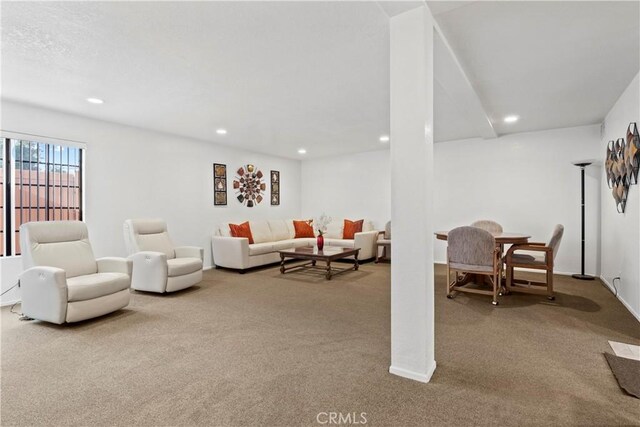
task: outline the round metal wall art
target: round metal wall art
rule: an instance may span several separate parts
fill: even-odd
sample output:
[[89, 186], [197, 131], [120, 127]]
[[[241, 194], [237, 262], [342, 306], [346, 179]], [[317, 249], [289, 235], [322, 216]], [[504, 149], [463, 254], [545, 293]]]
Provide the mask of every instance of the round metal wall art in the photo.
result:
[[252, 164], [247, 164], [236, 171], [236, 176], [233, 182], [233, 187], [236, 192], [236, 197], [239, 202], [249, 207], [253, 207], [260, 203], [264, 197], [263, 195], [266, 191], [266, 184], [263, 180], [264, 174]]
[[624, 214], [629, 189], [630, 185], [638, 183], [638, 175], [640, 167], [640, 136], [638, 130], [637, 123], [633, 122], [629, 124], [626, 134], [626, 138], [620, 138], [615, 141], [609, 141], [607, 148], [607, 152], [605, 162], [605, 167], [607, 183], [612, 190], [612, 194], [616, 204], [617, 211]]

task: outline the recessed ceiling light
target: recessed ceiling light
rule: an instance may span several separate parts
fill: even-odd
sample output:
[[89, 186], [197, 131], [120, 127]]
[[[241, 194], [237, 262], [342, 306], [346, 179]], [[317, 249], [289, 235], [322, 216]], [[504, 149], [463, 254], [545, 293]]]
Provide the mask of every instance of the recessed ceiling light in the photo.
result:
[[515, 115], [507, 115], [509, 116], [505, 116], [503, 120], [504, 120], [505, 123], [513, 123], [518, 121], [519, 120], [519, 116]]
[[390, 141], [390, 137], [387, 135], [382, 135], [381, 137], [380, 135], [379, 141], [383, 143], [389, 142]]
[[227, 134], [227, 131], [228, 130], [220, 128], [222, 129], [218, 129], [217, 128], [216, 133], [220, 135], [224, 135]]
[[306, 154], [307, 150], [306, 152], [306, 149], [302, 148], [298, 150], [298, 153], [301, 154]]
[[104, 102], [103, 100], [98, 98], [94, 98], [90, 97], [91, 98], [86, 98], [86, 101], [93, 104], [103, 104]]

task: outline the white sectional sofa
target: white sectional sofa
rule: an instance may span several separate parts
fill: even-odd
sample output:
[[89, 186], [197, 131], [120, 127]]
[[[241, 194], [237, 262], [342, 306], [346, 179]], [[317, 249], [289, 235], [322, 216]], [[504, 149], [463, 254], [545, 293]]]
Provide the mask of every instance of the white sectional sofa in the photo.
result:
[[[260, 221], [249, 221], [254, 243], [249, 245], [249, 239], [232, 237], [230, 233], [229, 223], [223, 223], [218, 226], [212, 238], [212, 245], [213, 261], [216, 267], [236, 269], [243, 271], [250, 268], [280, 262], [279, 250], [294, 247], [310, 247], [316, 245], [316, 238], [295, 238], [295, 231], [292, 220], [264, 220]], [[343, 232], [344, 220], [335, 220], [327, 227], [327, 231], [324, 235], [325, 247], [357, 247], [361, 249], [358, 258], [360, 260], [366, 260], [376, 257], [377, 251], [376, 243], [379, 232], [373, 229], [371, 222], [365, 220], [363, 224], [363, 231], [355, 234], [354, 239], [343, 239]], [[244, 221], [239, 221], [232, 224], [239, 224]]]

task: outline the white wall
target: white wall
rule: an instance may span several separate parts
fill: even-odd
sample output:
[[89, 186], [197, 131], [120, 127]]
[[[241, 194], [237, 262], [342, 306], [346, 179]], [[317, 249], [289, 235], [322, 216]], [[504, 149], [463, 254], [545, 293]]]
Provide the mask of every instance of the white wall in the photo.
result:
[[[572, 162], [577, 160], [601, 158], [599, 125], [580, 127], [509, 135], [490, 140], [472, 139], [435, 144], [435, 226], [437, 230], [446, 230], [484, 218], [494, 219], [502, 224], [506, 231], [529, 233], [534, 241], [547, 241], [555, 224], [559, 223], [565, 225], [565, 234], [556, 262], [556, 271], [567, 273], [580, 272], [580, 171]], [[389, 151], [377, 151], [302, 162], [302, 213], [309, 215], [324, 207], [331, 207], [348, 217], [373, 217], [380, 226], [389, 218], [390, 198], [388, 188], [389, 176]], [[601, 160], [599, 165], [589, 166], [586, 176], [587, 234], [586, 273], [595, 275], [599, 267], [599, 224]], [[446, 242], [435, 241], [435, 261], [445, 262]], [[405, 182], [409, 189], [412, 182]]]
[[[601, 179], [602, 196], [601, 203], [602, 226], [601, 231], [602, 252], [601, 261], [601, 278], [611, 287], [616, 276], [621, 278], [614, 282], [618, 290], [618, 295], [621, 300], [640, 321], [640, 185], [630, 185], [625, 214], [617, 213], [615, 204], [603, 172]], [[626, 136], [626, 130], [630, 122], [640, 122], [639, 76], [637, 75], [630, 85], [621, 96], [605, 119], [605, 130], [600, 146], [599, 152], [600, 158], [604, 159], [608, 141], [617, 139]]]
[[389, 150], [366, 152], [342, 156], [302, 161], [302, 183], [301, 206], [302, 216], [313, 218], [324, 212], [333, 218], [364, 219], [372, 220], [376, 228], [383, 229], [386, 222], [390, 220], [390, 187], [391, 183]]
[[[300, 216], [300, 161], [281, 158], [234, 149], [210, 142], [195, 140], [94, 120], [19, 104], [2, 101], [2, 130], [74, 140], [86, 143], [86, 188], [85, 217], [96, 256], [126, 256], [122, 229], [123, 221], [128, 218], [147, 217], [160, 217], [166, 219], [174, 243], [181, 245], [197, 245], [205, 248], [205, 266], [212, 266], [210, 239], [215, 225], [221, 222], [265, 218], [290, 218]], [[248, 208], [240, 204], [235, 198], [231, 183], [235, 169], [247, 163], [254, 164], [268, 175], [269, 170], [279, 170], [281, 174], [281, 206], [271, 206], [268, 197], [256, 207]], [[213, 162], [226, 164], [228, 168], [229, 193], [227, 207], [213, 207]], [[3, 290], [15, 283], [14, 273], [20, 271], [18, 259], [2, 259], [3, 271], [1, 286]], [[12, 291], [2, 298], [5, 303], [17, 299], [19, 294]]]
[[[580, 271], [580, 169], [571, 163], [578, 160], [599, 158], [599, 125], [507, 135], [492, 140], [473, 139], [435, 144], [436, 166], [436, 229], [445, 230], [480, 219], [492, 219], [502, 224], [505, 231], [526, 233], [532, 236], [532, 241], [548, 241], [555, 223], [565, 225], [565, 233], [556, 260], [555, 271], [565, 273], [574, 273]], [[596, 274], [598, 270], [600, 166], [588, 167], [586, 175], [586, 274]], [[436, 243], [436, 261], [446, 262], [446, 242]]]

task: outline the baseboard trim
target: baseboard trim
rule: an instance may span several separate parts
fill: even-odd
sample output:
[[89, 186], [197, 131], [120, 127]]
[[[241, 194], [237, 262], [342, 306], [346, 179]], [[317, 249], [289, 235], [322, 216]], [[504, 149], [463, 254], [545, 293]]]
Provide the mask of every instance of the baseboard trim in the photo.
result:
[[616, 291], [614, 286], [606, 280], [603, 276], [599, 276], [599, 278], [603, 284], [607, 287], [634, 317], [640, 322], [640, 314], [635, 312], [631, 306], [627, 302], [627, 301], [622, 298], [619, 293], [616, 296]]
[[7, 301], [3, 301], [0, 303], [0, 307], [3, 307], [12, 305], [17, 303], [21, 301], [20, 299], [17, 299], [13, 300]]
[[390, 366], [389, 372], [394, 375], [424, 383], [428, 383], [430, 380], [436, 368], [436, 361], [434, 360], [431, 366], [426, 374], [416, 372], [394, 366]]

